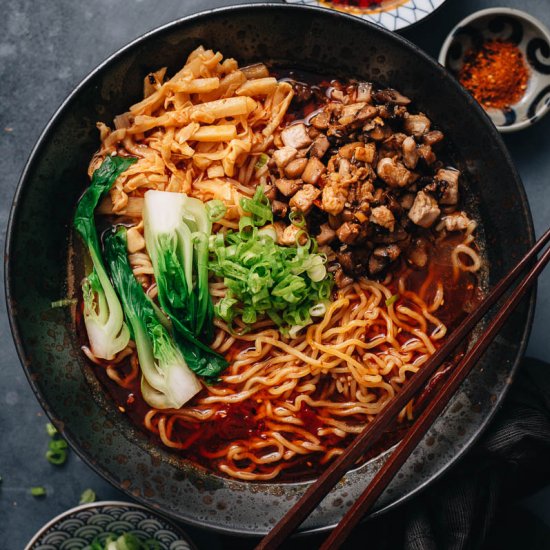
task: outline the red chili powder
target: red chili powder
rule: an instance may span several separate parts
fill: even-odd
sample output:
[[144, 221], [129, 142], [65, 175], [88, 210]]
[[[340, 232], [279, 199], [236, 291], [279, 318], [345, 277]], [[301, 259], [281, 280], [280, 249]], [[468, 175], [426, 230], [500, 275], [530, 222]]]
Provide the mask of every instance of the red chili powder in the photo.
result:
[[484, 43], [480, 49], [468, 51], [465, 56], [465, 62], [458, 75], [459, 81], [474, 97], [484, 108], [506, 108], [518, 102], [523, 96], [527, 87], [529, 76], [528, 70], [525, 64], [523, 55], [516, 45], [509, 41], [491, 40]]

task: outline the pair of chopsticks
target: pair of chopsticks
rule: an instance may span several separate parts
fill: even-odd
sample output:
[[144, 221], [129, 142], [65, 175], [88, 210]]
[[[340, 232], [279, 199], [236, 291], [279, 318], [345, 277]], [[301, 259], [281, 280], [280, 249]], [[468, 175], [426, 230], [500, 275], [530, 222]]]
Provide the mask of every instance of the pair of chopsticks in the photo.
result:
[[347, 450], [334, 461], [258, 545], [255, 550], [273, 550], [280, 547], [283, 542], [303, 522], [348, 470], [352, 468], [365, 452], [373, 446], [395, 420], [398, 414], [428, 381], [448, 356], [468, 335], [483, 317], [497, 302], [526, 269], [530, 268], [490, 322], [483, 334], [452, 371], [432, 401], [428, 404], [360, 497], [350, 508], [320, 548], [324, 550], [339, 548], [351, 531], [370, 509], [421, 440], [498, 333], [507, 319], [550, 260], [550, 248], [535, 262], [536, 257], [550, 240], [549, 228], [523, 258], [495, 287], [471, 314], [466, 317], [445, 342], [373, 421], [369, 423], [350, 445]]

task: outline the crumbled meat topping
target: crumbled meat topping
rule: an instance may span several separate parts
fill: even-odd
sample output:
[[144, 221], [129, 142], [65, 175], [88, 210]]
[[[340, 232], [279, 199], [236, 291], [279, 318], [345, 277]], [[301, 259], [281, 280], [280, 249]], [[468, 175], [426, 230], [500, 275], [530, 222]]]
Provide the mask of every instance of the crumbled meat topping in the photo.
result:
[[395, 231], [394, 230], [395, 224], [395, 218], [393, 213], [388, 207], [384, 206], [379, 206], [372, 209], [370, 219], [371, 222], [376, 224], [387, 229], [391, 232]]
[[[460, 199], [460, 172], [439, 159], [445, 136], [440, 130], [433, 129], [430, 119], [423, 113], [415, 112], [410, 99], [394, 89], [378, 89], [372, 83], [362, 82], [344, 84], [334, 81], [324, 88], [294, 83], [296, 110], [302, 114], [293, 118], [266, 152], [271, 158], [267, 183], [273, 212], [280, 221], [275, 224], [279, 243], [293, 245], [302, 230], [291, 224], [288, 215], [293, 211], [303, 213], [306, 223], [305, 230], [316, 238], [318, 245], [330, 250], [329, 271], [335, 274], [336, 284], [340, 287], [350, 284], [358, 276], [383, 277], [391, 265], [403, 258], [411, 267], [423, 269], [427, 264], [434, 235], [439, 230], [458, 231], [466, 229], [471, 221], [464, 213], [457, 210]], [[305, 104], [310, 106], [307, 111], [302, 111]]]
[[303, 213], [307, 213], [311, 208], [315, 199], [320, 195], [321, 191], [317, 188], [310, 184], [305, 184], [300, 190], [296, 192], [290, 200], [289, 205], [293, 210], [297, 210]]
[[291, 179], [300, 178], [308, 162], [308, 159], [304, 157], [300, 158], [297, 158], [291, 161], [286, 165], [284, 169], [284, 173], [286, 177]]
[[460, 173], [456, 170], [446, 169], [440, 169], [437, 173], [435, 177], [437, 181], [445, 183], [444, 189], [441, 195], [440, 203], [444, 205], [456, 205], [458, 201], [459, 189], [459, 177]]
[[377, 165], [377, 173], [379, 177], [392, 187], [404, 187], [413, 181], [413, 175], [402, 163], [393, 158], [382, 158]]
[[296, 193], [301, 187], [304, 181], [297, 179], [299, 180], [292, 180], [285, 178], [281, 178], [276, 180], [275, 184], [280, 193], [286, 197], [290, 197]]
[[296, 148], [292, 147], [285, 146], [281, 148], [274, 151], [272, 157], [280, 171], [282, 171], [286, 165], [290, 162], [296, 157], [298, 152]]
[[430, 228], [439, 216], [441, 211], [436, 200], [429, 194], [421, 190], [416, 196], [413, 205], [410, 210], [408, 216], [415, 224], [425, 228]]
[[281, 133], [281, 139], [286, 147], [292, 147], [296, 149], [300, 149], [306, 147], [310, 145], [312, 141], [310, 137], [304, 124], [297, 124], [286, 127]]
[[467, 229], [471, 221], [467, 215], [463, 212], [456, 212], [443, 217], [442, 220], [447, 231], [458, 231]]

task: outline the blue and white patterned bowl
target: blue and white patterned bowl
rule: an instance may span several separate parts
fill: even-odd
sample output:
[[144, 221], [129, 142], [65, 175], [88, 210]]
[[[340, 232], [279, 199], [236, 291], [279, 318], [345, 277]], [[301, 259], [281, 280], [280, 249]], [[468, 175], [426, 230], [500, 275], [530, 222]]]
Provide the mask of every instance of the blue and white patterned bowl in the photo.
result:
[[530, 73], [528, 84], [524, 95], [519, 102], [507, 109], [488, 109], [487, 112], [500, 132], [506, 133], [513, 132], [529, 127], [545, 115], [550, 110], [550, 33], [542, 23], [532, 16], [519, 10], [508, 8], [492, 8], [476, 12], [463, 20], [452, 30], [443, 45], [439, 57], [439, 63], [443, 65], [456, 76], [463, 66], [465, 53], [473, 48], [477, 48], [486, 40], [503, 39], [517, 44], [525, 59]]
[[284, 0], [288, 3], [322, 7], [334, 9], [355, 15], [369, 22], [374, 23], [391, 31], [396, 31], [410, 26], [420, 21], [431, 14], [443, 4], [447, 0], [386, 0], [386, 5], [373, 9], [357, 8], [340, 6], [333, 4], [327, 0]]
[[82, 505], [69, 510], [56, 517], [42, 527], [27, 545], [25, 550], [88, 550], [95, 539], [103, 543], [109, 535], [119, 536], [125, 533], [130, 533], [142, 540], [153, 540], [160, 550], [195, 550], [194, 546], [189, 540], [186, 535], [167, 520], [154, 514], [144, 507], [139, 505], [127, 502], [106, 501]]

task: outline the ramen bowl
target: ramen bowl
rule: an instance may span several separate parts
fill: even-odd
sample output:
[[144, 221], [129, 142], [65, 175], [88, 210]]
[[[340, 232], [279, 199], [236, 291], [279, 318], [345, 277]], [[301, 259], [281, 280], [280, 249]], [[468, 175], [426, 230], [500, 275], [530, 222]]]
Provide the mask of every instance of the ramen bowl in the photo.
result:
[[[14, 338], [26, 375], [42, 406], [76, 452], [103, 477], [141, 503], [181, 521], [222, 532], [255, 535], [265, 534], [307, 489], [311, 481], [279, 482], [248, 482], [226, 479], [186, 460], [184, 455], [160, 446], [119, 411], [81, 352], [74, 319], [68, 308], [51, 308], [51, 302], [65, 296], [73, 285], [70, 270], [70, 227], [75, 205], [87, 182], [87, 162], [98, 147], [97, 120], [107, 122], [141, 98], [143, 77], [152, 70], [164, 66], [173, 74], [187, 53], [202, 44], [236, 58], [242, 65], [263, 60], [275, 66], [299, 68], [338, 78], [356, 76], [396, 88], [415, 100], [415, 107], [437, 122], [452, 146], [453, 164], [466, 174], [466, 201], [470, 212], [480, 222], [479, 239], [486, 265], [484, 281], [492, 285], [515, 265], [533, 241], [532, 221], [521, 182], [499, 135], [485, 113], [442, 67], [401, 37], [352, 16], [315, 8], [276, 4], [232, 7], [186, 17], [149, 33], [120, 50], [90, 74], [63, 103], [42, 134], [26, 166], [14, 200], [8, 231], [6, 258], [6, 284], [9, 315]], [[505, 394], [525, 348], [532, 318], [533, 297], [524, 302], [459, 392], [381, 498], [374, 515], [391, 508], [425, 487], [458, 459], [484, 429]], [[367, 485], [387, 455], [387, 451], [349, 472], [303, 525], [301, 531], [318, 531], [332, 527]]]

